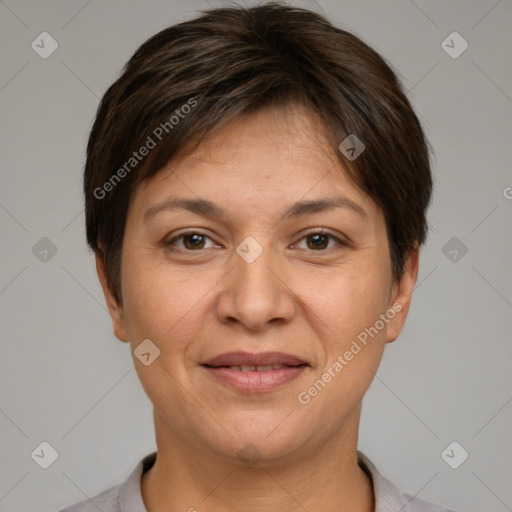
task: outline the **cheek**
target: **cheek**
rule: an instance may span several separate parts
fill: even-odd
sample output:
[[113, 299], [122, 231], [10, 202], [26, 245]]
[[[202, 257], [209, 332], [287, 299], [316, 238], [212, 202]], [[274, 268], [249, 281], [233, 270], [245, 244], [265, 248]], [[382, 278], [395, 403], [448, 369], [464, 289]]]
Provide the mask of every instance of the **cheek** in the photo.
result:
[[390, 279], [382, 271], [368, 266], [363, 269], [361, 265], [351, 264], [337, 269], [332, 269], [327, 273], [322, 274], [314, 269], [302, 273], [295, 287], [304, 299], [304, 303], [317, 318], [316, 323], [325, 331], [325, 335], [330, 339], [335, 338], [341, 346], [354, 337], [367, 327], [373, 325], [380, 315], [387, 309], [390, 289]]
[[126, 271], [123, 276], [123, 309], [127, 326], [134, 341], [149, 338], [164, 349], [172, 339], [174, 349], [179, 351], [180, 344], [186, 344], [195, 331], [202, 323], [197, 320], [209, 298], [209, 294], [219, 279], [217, 275], [212, 273], [201, 273], [199, 277], [194, 277], [193, 273], [189, 273], [161, 264], [147, 264], [143, 261], [133, 258], [126, 261]]
[[347, 412], [355, 410], [362, 399], [377, 371], [384, 350], [388, 323], [381, 321], [379, 316], [389, 310], [387, 301], [389, 292], [388, 281], [379, 274], [367, 273], [354, 278], [352, 274], [329, 279], [323, 293], [317, 293], [315, 299], [309, 303], [314, 304], [317, 328], [323, 330], [318, 334], [324, 358], [297, 400], [309, 419], [322, 418], [324, 429], [338, 429], [341, 422], [345, 421]]

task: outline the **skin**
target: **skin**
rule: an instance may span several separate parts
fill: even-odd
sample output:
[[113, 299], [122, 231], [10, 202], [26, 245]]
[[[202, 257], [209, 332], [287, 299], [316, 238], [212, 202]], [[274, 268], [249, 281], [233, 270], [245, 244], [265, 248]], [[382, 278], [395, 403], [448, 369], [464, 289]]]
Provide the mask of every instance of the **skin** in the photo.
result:
[[[98, 254], [97, 267], [117, 338], [130, 343], [132, 351], [146, 338], [160, 348], [160, 355], [147, 367], [134, 356], [134, 364], [144, 389], [153, 404], [158, 457], [154, 466], [141, 477], [142, 496], [149, 512], [176, 510], [223, 511], [373, 511], [375, 506], [371, 481], [357, 463], [357, 439], [362, 400], [377, 370], [385, 345], [395, 340], [404, 326], [418, 269], [418, 250], [409, 255], [401, 281], [393, 281], [385, 221], [381, 208], [350, 181], [314, 114], [298, 106], [285, 110], [262, 110], [229, 124], [189, 155], [174, 157], [165, 168], [137, 188], [130, 203], [123, 244], [121, 273], [122, 303], [116, 302], [107, 282], [104, 265]], [[251, 352], [280, 351], [300, 357], [311, 365], [296, 379], [269, 392], [248, 394], [235, 390], [213, 378], [199, 363], [219, 354], [239, 350]], [[357, 336], [397, 302], [403, 308], [306, 406], [298, 402], [298, 393], [306, 391], [346, 351]], [[178, 209], [161, 211], [144, 223], [144, 212], [171, 196], [208, 199], [226, 212], [222, 219]], [[343, 195], [364, 210], [364, 216], [349, 207], [336, 208], [281, 220], [281, 213], [296, 201], [326, 198]], [[254, 238], [264, 251], [254, 262], [248, 264], [235, 250], [248, 235]], [[207, 234], [196, 249], [189, 236], [177, 238], [188, 230]], [[327, 231], [330, 236], [320, 239], [320, 249], [304, 231]], [[244, 448], [252, 454], [249, 462], [238, 454]]]

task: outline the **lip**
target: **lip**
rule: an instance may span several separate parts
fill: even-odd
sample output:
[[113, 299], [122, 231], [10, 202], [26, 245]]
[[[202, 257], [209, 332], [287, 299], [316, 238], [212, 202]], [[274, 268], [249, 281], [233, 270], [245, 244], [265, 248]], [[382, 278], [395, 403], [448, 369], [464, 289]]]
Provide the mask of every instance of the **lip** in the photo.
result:
[[292, 366], [294, 367], [308, 363], [294, 355], [278, 352], [272, 352], [252, 353], [240, 351], [221, 354], [202, 363], [201, 364], [213, 367], [228, 366], [257, 366], [280, 365]]
[[[202, 367], [217, 380], [239, 391], [251, 393], [266, 392], [273, 390], [297, 378], [309, 365], [301, 359], [293, 355], [277, 352], [267, 352], [258, 354], [243, 352], [232, 352], [219, 355], [203, 363]], [[281, 365], [285, 367], [263, 371], [253, 370], [243, 371], [229, 367], [252, 366], [271, 366], [274, 365]]]

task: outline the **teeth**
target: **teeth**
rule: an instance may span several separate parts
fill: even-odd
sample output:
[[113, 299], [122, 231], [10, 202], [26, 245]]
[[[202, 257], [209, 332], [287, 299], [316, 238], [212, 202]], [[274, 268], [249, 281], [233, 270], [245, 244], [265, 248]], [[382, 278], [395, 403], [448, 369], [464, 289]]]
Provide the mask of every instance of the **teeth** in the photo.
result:
[[244, 372], [257, 371], [263, 372], [280, 369], [286, 367], [286, 365], [281, 365], [263, 365], [257, 366], [253, 365], [229, 366], [230, 369], [234, 371], [240, 371]]

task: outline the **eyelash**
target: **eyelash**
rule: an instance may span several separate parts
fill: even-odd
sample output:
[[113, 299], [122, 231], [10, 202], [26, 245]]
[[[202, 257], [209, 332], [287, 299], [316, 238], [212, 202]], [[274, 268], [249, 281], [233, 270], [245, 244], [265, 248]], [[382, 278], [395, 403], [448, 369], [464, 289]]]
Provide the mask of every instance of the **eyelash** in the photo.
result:
[[[213, 241], [207, 234], [199, 230], [192, 230], [180, 234], [167, 242], [165, 242], [165, 246], [172, 250], [182, 251], [190, 253], [197, 252], [201, 252], [207, 249], [202, 249], [192, 250], [184, 248], [177, 248], [173, 246], [176, 241], [190, 235], [199, 235], [207, 238]], [[299, 242], [312, 235], [321, 235], [329, 237], [329, 239], [333, 240], [341, 247], [345, 247], [349, 246], [349, 243], [320, 228], [309, 228], [299, 240]], [[317, 250], [311, 249], [305, 249], [314, 252], [325, 252], [330, 251], [333, 247]]]

